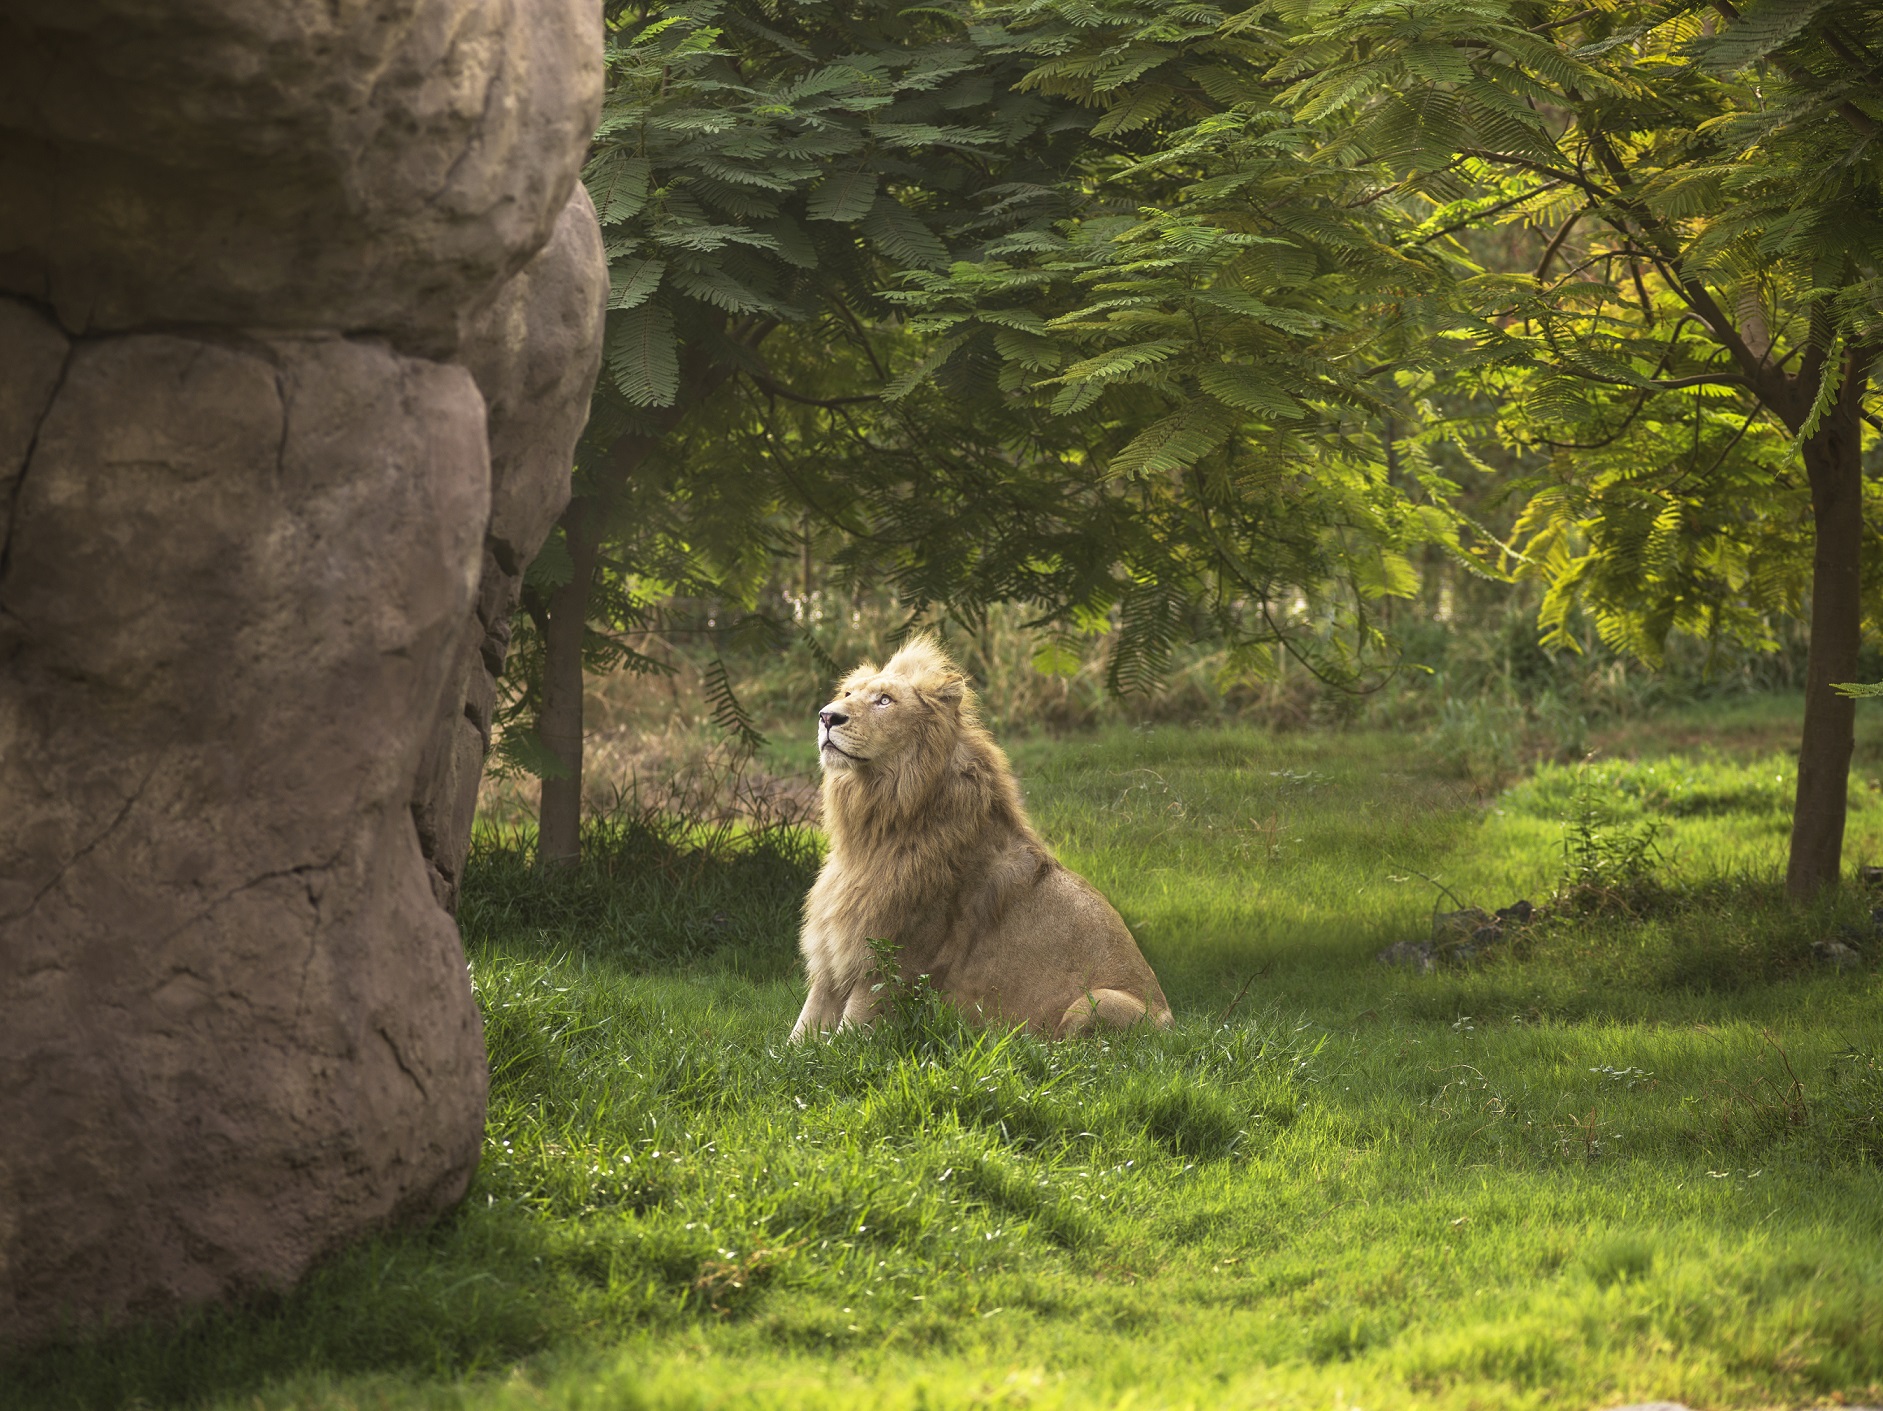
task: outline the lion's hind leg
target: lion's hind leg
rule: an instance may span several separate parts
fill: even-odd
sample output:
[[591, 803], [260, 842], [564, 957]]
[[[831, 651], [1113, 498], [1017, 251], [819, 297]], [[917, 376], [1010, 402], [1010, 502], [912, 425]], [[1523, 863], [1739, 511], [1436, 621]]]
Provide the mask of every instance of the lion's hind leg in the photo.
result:
[[1087, 992], [1066, 1008], [1054, 1037], [1069, 1037], [1099, 1028], [1125, 1029], [1150, 1018], [1146, 1003], [1136, 996], [1118, 989], [1102, 988]]

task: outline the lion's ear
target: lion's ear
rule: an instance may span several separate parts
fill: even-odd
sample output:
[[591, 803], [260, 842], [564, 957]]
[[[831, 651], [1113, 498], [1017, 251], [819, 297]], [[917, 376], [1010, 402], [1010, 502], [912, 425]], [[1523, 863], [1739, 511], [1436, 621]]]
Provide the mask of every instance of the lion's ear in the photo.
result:
[[944, 678], [939, 684], [928, 689], [925, 694], [952, 709], [958, 709], [964, 696], [965, 688], [964, 678], [956, 675]]

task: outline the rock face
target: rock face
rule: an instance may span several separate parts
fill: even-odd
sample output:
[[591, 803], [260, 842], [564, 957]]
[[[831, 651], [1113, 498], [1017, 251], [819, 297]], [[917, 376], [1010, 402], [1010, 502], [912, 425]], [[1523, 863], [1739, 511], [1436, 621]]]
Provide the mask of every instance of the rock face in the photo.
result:
[[461, 353], [487, 403], [493, 504], [484, 543], [475, 625], [460, 654], [443, 715], [433, 730], [412, 805], [437, 900], [454, 912], [461, 869], [468, 850], [479, 782], [489, 745], [498, 678], [508, 651], [510, 619], [520, 595], [523, 571], [538, 551], [569, 500], [569, 471], [600, 361], [608, 282], [599, 229], [587, 192], [578, 185], [546, 246], [469, 328]]
[[422, 768], [436, 763], [443, 722], [465, 719], [467, 663], [485, 664], [512, 585], [558, 511], [595, 364], [604, 271], [592, 212], [574, 182], [601, 93], [599, 14], [593, 0], [374, 0], [344, 5], [202, 0], [151, 8], [121, 0], [24, 0], [0, 25], [0, 448], [0, 1278], [0, 1344], [294, 1281], [314, 1259], [370, 1228], [433, 1216], [459, 1199], [478, 1159], [486, 1081], [481, 1036], [460, 944], [421, 844]]

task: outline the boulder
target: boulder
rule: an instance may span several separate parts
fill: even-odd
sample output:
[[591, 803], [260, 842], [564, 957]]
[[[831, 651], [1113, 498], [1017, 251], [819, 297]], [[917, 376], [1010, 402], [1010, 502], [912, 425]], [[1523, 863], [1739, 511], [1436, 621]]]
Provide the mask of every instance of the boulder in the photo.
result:
[[574, 187], [600, 95], [600, 9], [591, 0], [364, 0], [346, 5], [250, 0], [20, 0], [0, 23], [0, 584], [0, 1192], [0, 1345], [293, 1283], [317, 1258], [365, 1232], [436, 1215], [461, 1197], [478, 1161], [487, 1078], [478, 1018], [456, 929], [432, 885], [413, 800], [442, 718], [466, 715], [466, 660], [488, 661], [514, 581], [555, 516], [596, 363], [602, 266], [592, 212]]
[[1839, 972], [1861, 968], [1864, 963], [1862, 952], [1849, 940], [1841, 938], [1826, 938], [1813, 943], [1813, 957], [1818, 964]]
[[424, 740], [469, 624], [488, 502], [481, 399], [468, 372], [345, 339], [283, 340], [243, 347], [169, 334], [79, 342], [20, 479], [0, 600], [0, 799], [0, 1132], [0, 1191], [12, 1220], [0, 1228], [0, 1327], [16, 1335], [286, 1282], [343, 1239], [386, 1221], [435, 1215], [460, 1197], [477, 1161], [486, 1081], [480, 1029], [455, 928], [431, 897], [407, 801]]
[[0, 555], [8, 542], [15, 489], [37, 431], [60, 379], [71, 344], [52, 321], [19, 301], [0, 298]]
[[1508, 939], [1507, 931], [1519, 932], [1538, 914], [1536, 906], [1525, 898], [1489, 914], [1477, 907], [1467, 907], [1451, 912], [1434, 912], [1429, 941], [1400, 941], [1377, 952], [1376, 958], [1381, 964], [1405, 966], [1420, 974], [1431, 974], [1440, 966], [1467, 966], [1477, 961], [1482, 953]]
[[576, 185], [545, 247], [471, 324], [459, 358], [471, 372], [486, 402], [492, 479], [492, 512], [486, 546], [507, 573], [515, 574], [534, 557], [568, 503], [574, 448], [587, 420], [590, 395], [601, 364], [601, 337], [609, 290], [607, 265], [595, 212], [585, 188]]
[[0, 18], [0, 285], [49, 307], [68, 332], [93, 333], [174, 323], [380, 334], [406, 350], [449, 355], [466, 316], [541, 248], [564, 208], [592, 133], [601, 93], [601, 14], [594, 0], [382, 0], [342, 5], [319, 0], [187, 0], [156, 6], [133, 0], [17, 0]]
[[1419, 974], [1431, 974], [1436, 966], [1433, 944], [1426, 942], [1402, 941], [1388, 946], [1379, 951], [1376, 958], [1380, 964], [1404, 966]]

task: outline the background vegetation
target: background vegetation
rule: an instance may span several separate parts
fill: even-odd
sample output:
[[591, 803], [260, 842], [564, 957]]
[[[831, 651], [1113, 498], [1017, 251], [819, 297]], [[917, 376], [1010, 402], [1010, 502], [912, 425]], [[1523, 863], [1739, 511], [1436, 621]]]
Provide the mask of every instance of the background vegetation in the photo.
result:
[[[575, 856], [582, 795], [584, 668], [654, 668], [639, 634], [667, 628], [774, 651], [799, 642], [826, 674], [836, 664], [809, 604], [816, 593], [887, 600], [912, 623], [936, 615], [981, 635], [1004, 603], [1037, 632], [1036, 665], [1067, 673], [1101, 640], [1112, 694], [1154, 693], [1189, 643], [1209, 647], [1219, 686], [1234, 691], [1296, 670], [1345, 688], [1375, 688], [1402, 660], [1411, 627], [1451, 622], [1458, 575], [1536, 585], [1537, 625], [1557, 652], [1601, 645], [1654, 667], [1688, 640], [1719, 656], [1804, 645], [1801, 748], [1787, 889], [1804, 899], [1840, 876], [1853, 704], [1832, 686], [1855, 679], [1876, 600], [1870, 387], [1880, 333], [1879, 15], [1869, 0], [1767, 0], [1750, 11], [1678, 0], [1582, 7], [1536, 0], [1450, 0], [1396, 11], [1332, 0], [1213, 5], [1154, 0], [955, 0], [929, 7], [674, 0], [612, 11], [609, 102], [588, 176], [614, 261], [608, 354], [569, 512], [527, 589], [503, 749], [511, 765], [540, 776], [543, 856]], [[707, 682], [722, 725], [750, 725], [722, 658]]]

